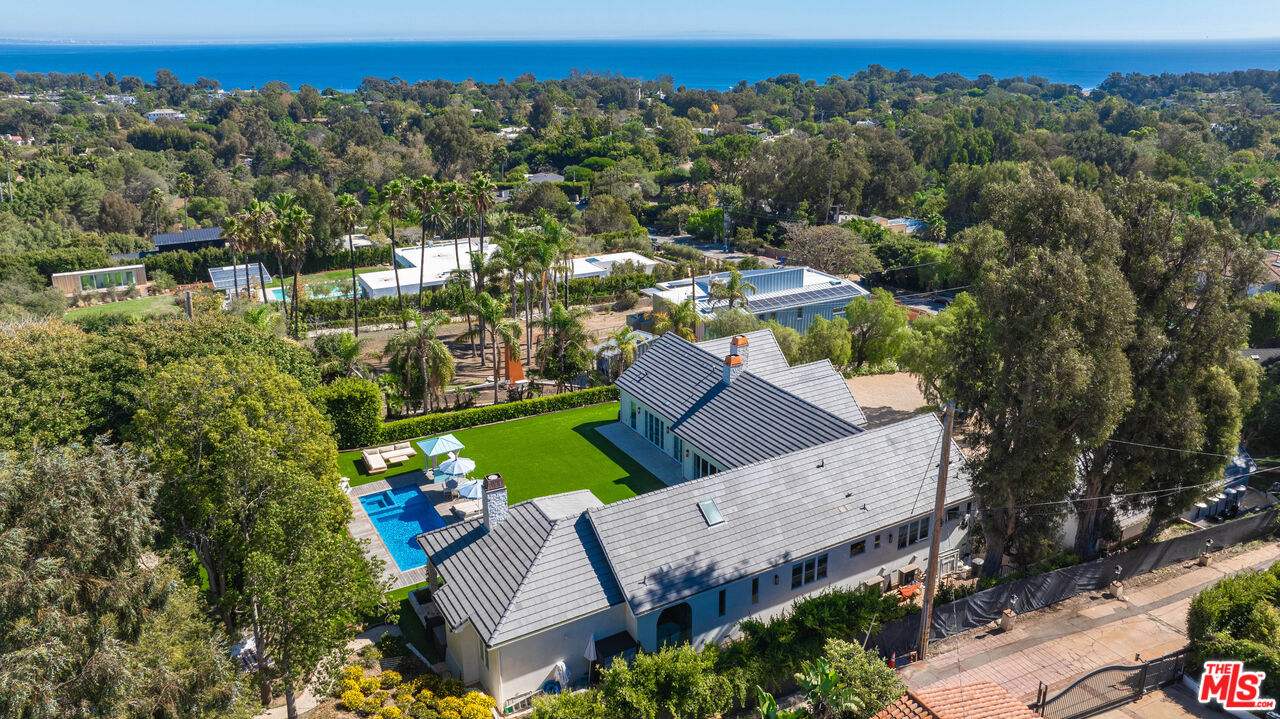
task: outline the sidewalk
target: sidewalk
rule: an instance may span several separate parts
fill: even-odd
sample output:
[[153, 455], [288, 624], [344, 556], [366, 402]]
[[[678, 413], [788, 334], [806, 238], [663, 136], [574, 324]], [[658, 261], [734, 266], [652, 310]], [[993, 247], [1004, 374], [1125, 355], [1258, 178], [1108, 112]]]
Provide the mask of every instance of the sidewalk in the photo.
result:
[[1031, 702], [1042, 680], [1055, 692], [1091, 670], [1113, 664], [1133, 664], [1136, 653], [1149, 660], [1186, 646], [1186, 617], [1191, 599], [1196, 593], [1227, 575], [1250, 569], [1263, 569], [1280, 560], [1280, 543], [1273, 542], [1220, 560], [1209, 567], [1199, 567], [1188, 561], [1174, 567], [1195, 566], [1166, 580], [1145, 583], [1129, 592], [1129, 601], [1121, 602], [1099, 592], [1082, 594], [1060, 604], [1020, 617], [1014, 629], [1006, 633], [990, 628], [975, 630], [961, 646], [933, 657], [902, 669], [901, 674], [912, 688], [939, 687], [991, 679], [1014, 695]]

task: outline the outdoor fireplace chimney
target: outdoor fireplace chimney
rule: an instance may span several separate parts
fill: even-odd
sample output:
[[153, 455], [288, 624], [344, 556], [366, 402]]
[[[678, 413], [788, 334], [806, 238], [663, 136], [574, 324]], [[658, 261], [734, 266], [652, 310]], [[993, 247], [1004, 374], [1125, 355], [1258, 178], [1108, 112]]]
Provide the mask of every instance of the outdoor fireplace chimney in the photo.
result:
[[748, 354], [749, 346], [748, 338], [743, 335], [736, 335], [731, 339], [730, 346], [730, 356], [740, 356], [742, 361], [744, 368], [748, 360]]
[[507, 519], [508, 510], [507, 491], [501, 474], [487, 474], [484, 479], [483, 496], [483, 522], [487, 531], [492, 531]]
[[728, 386], [740, 374], [743, 368], [743, 362], [742, 357], [732, 354], [725, 357], [722, 367], [722, 376], [721, 385]]

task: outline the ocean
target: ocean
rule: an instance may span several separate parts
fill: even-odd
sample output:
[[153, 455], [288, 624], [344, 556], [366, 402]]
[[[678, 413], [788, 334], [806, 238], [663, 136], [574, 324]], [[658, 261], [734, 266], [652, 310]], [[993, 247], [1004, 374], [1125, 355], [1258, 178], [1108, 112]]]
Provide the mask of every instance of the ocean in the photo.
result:
[[744, 80], [752, 82], [791, 72], [820, 83], [832, 75], [847, 76], [872, 64], [931, 75], [952, 71], [973, 79], [984, 72], [998, 78], [1035, 75], [1088, 88], [1096, 86], [1112, 72], [1175, 73], [1280, 68], [1280, 39], [1269, 40], [1194, 42], [1086, 42], [746, 40], [666, 41], [422, 42], [160, 45], [143, 46], [0, 44], [0, 71], [115, 73], [152, 79], [157, 70], [166, 68], [188, 83], [205, 76], [219, 81], [224, 88], [252, 89], [271, 81], [353, 91], [365, 77], [400, 78], [410, 82], [439, 79], [494, 82], [532, 72], [539, 79], [567, 78], [572, 70], [606, 72], [649, 80], [668, 74], [678, 86], [725, 90]]

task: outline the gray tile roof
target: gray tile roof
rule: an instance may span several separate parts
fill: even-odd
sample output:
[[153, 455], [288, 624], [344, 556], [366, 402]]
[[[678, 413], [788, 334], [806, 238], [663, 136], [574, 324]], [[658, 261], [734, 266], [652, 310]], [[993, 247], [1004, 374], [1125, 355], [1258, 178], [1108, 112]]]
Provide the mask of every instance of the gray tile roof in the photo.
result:
[[[587, 511], [616, 577], [634, 613], [646, 612], [728, 582], [759, 573], [931, 511], [942, 431], [938, 417], [925, 415]], [[960, 448], [953, 443], [947, 493], [948, 502], [966, 499], [972, 495]], [[714, 499], [725, 522], [708, 527], [696, 503]]]
[[510, 508], [507, 520], [492, 532], [487, 532], [479, 520], [458, 523], [418, 536], [418, 541], [445, 582], [434, 594], [434, 599], [455, 626], [469, 619], [490, 647], [541, 630], [565, 620], [599, 611], [624, 600], [584, 511], [602, 504], [587, 490], [526, 501]]
[[747, 333], [748, 347], [744, 371], [727, 387], [721, 385], [723, 357], [728, 354], [730, 337], [694, 344], [669, 333], [656, 338], [618, 380], [617, 385], [670, 420], [672, 432], [689, 441], [722, 466], [734, 467], [857, 433], [866, 420], [843, 379], [828, 362], [789, 367], [770, 330]]
[[155, 247], [173, 246], [192, 243], [213, 242], [221, 239], [222, 233], [221, 228], [199, 228], [201, 229], [188, 230], [176, 233], [165, 233], [154, 235], [153, 242]]

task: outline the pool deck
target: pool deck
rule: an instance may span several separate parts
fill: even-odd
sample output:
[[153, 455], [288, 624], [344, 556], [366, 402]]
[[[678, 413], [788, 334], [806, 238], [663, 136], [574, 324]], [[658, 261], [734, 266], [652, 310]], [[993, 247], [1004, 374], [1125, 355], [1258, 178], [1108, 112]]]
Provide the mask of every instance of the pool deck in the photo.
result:
[[595, 428], [596, 431], [640, 464], [669, 487], [683, 482], [683, 470], [680, 464], [668, 454], [646, 440], [638, 433], [620, 422], [616, 422]]
[[382, 560], [387, 578], [391, 580], [391, 591], [427, 581], [427, 567], [423, 566], [405, 571], [401, 571], [360, 501], [361, 497], [407, 486], [417, 486], [428, 496], [447, 526], [461, 521], [450, 510], [457, 501], [449, 498], [442, 485], [428, 483], [423, 471], [415, 471], [354, 487], [347, 494], [352, 505], [353, 517], [348, 526], [350, 534], [357, 539], [369, 539], [367, 550], [370, 555]]

